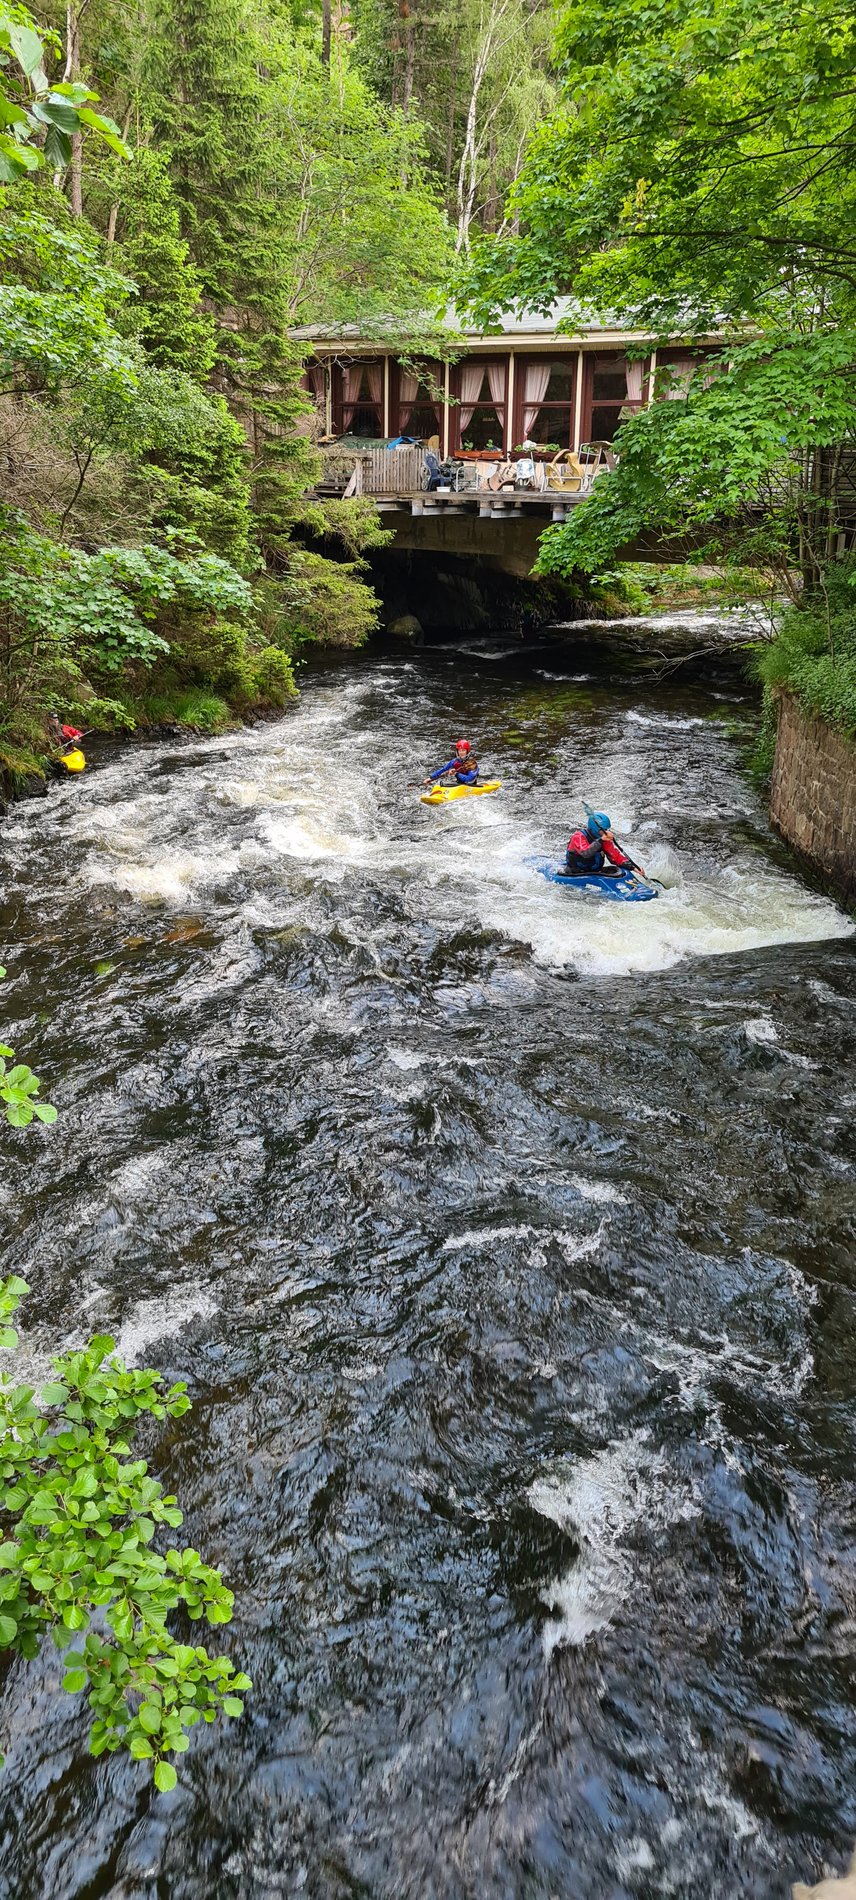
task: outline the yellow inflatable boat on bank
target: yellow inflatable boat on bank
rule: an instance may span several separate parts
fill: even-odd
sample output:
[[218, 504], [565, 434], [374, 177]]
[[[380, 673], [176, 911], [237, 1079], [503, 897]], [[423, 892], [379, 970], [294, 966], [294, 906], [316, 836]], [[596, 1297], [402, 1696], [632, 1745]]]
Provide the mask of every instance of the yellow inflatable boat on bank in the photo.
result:
[[422, 791], [421, 802], [431, 805], [438, 805], [455, 800], [494, 793], [501, 789], [501, 781], [487, 781], [480, 784], [436, 787], [429, 791]]

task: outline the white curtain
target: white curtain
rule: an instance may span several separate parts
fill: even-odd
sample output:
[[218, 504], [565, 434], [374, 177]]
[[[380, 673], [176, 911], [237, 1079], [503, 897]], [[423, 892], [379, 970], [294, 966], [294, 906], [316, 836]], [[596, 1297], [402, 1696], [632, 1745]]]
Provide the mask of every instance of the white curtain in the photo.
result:
[[342, 372], [343, 382], [343, 399], [345, 408], [354, 408], [358, 403], [362, 384], [363, 372], [363, 364], [357, 363], [345, 367]]
[[669, 378], [669, 384], [666, 393], [670, 400], [681, 399], [685, 398], [696, 367], [695, 359], [691, 357], [683, 357], [662, 366]]
[[461, 374], [460, 429], [462, 436], [468, 426], [480, 394], [485, 372], [484, 364], [469, 362], [464, 364]]
[[505, 383], [506, 373], [504, 361], [491, 361], [487, 367], [489, 387], [492, 400], [497, 407], [503, 405], [505, 398]]
[[627, 360], [626, 365], [626, 398], [628, 402], [641, 403], [643, 382], [643, 363], [641, 358], [633, 361]]
[[383, 376], [383, 371], [381, 363], [365, 365], [365, 375], [369, 391], [369, 399], [374, 404], [380, 404], [382, 398]]
[[527, 438], [536, 419], [550, 380], [551, 367], [549, 363], [527, 363], [525, 374], [524, 391], [523, 434]]
[[404, 426], [405, 420], [409, 420], [409, 413], [416, 400], [419, 386], [419, 380], [417, 376], [401, 370], [399, 374], [399, 405], [400, 409], [399, 424], [400, 428]]

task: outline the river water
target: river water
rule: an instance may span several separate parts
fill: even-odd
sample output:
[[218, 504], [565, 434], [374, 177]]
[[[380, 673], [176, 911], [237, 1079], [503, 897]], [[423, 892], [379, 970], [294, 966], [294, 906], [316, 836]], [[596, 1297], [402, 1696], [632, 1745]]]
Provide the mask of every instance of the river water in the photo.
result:
[[[227, 1643], [256, 1681], [244, 1719], [195, 1736], [172, 1797], [152, 1796], [142, 1767], [86, 1757], [84, 1710], [61, 1692], [53, 1654], [8, 1672], [2, 1703], [2, 1900], [629, 1900], [771, 1900], [847, 1857], [856, 1834], [854, 1144], [856, 969], [850, 923], [775, 843], [742, 765], [750, 708], [733, 676], [659, 685], [581, 665], [580, 650], [508, 651], [496, 643], [309, 667], [300, 706], [280, 722], [209, 742], [134, 744], [2, 827], [5, 1032], [41, 1074], [59, 1123], [4, 1139], [5, 1268], [28, 1274], [24, 1366], [93, 1330], [113, 1330], [129, 1358], [189, 1379], [194, 1411], [155, 1448], [155, 1468], [186, 1506], [184, 1536], [224, 1569], [238, 1600]], [[537, 877], [525, 857], [563, 845], [583, 797], [607, 810], [638, 856], [672, 884], [656, 902], [632, 907], [572, 896]], [[500, 796], [431, 811], [406, 787], [464, 731], [505, 783]]]

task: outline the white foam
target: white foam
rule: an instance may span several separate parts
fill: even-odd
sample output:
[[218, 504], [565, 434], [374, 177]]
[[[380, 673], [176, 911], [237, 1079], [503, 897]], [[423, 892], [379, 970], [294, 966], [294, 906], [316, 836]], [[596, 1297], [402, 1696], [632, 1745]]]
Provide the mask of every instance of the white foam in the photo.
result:
[[700, 716], [683, 717], [661, 713], [654, 715], [640, 713], [634, 710], [627, 710], [624, 715], [626, 721], [648, 728], [668, 727], [673, 730], [686, 730], [707, 725], [710, 721]]
[[122, 1325], [116, 1344], [117, 1352], [129, 1366], [138, 1363], [143, 1352], [155, 1341], [165, 1338], [171, 1338], [195, 1318], [208, 1318], [217, 1310], [215, 1301], [203, 1288], [182, 1296], [178, 1291], [159, 1299], [141, 1301], [134, 1306]]
[[531, 1484], [527, 1496], [534, 1509], [580, 1540], [580, 1555], [568, 1572], [542, 1587], [542, 1601], [553, 1614], [542, 1635], [546, 1660], [560, 1645], [578, 1645], [607, 1624], [634, 1582], [634, 1568], [622, 1544], [640, 1518], [664, 1525], [697, 1517], [699, 1506], [690, 1488], [672, 1476], [663, 1452], [651, 1448], [647, 1433], [641, 1430], [576, 1465], [555, 1467]]
[[193, 893], [219, 881], [229, 882], [239, 867], [239, 854], [227, 851], [205, 854], [166, 851], [154, 860], [146, 853], [149, 861], [130, 862], [111, 854], [98, 858], [90, 857], [83, 866], [83, 875], [90, 885], [110, 884], [143, 903], [177, 905], [184, 905]]
[[772, 1045], [778, 1043], [778, 1031], [770, 1018], [762, 1017], [748, 1020], [744, 1022], [743, 1027], [745, 1037], [750, 1043], [758, 1045]]
[[524, 1223], [518, 1225], [467, 1231], [444, 1242], [441, 1252], [478, 1249], [485, 1250], [497, 1244], [520, 1239], [537, 1239], [542, 1245], [559, 1244], [568, 1262], [589, 1257], [598, 1250], [607, 1223], [603, 1221], [594, 1234], [580, 1236], [565, 1230], [554, 1230], [537, 1227]]
[[627, 1197], [611, 1184], [604, 1181], [572, 1174], [571, 1181], [583, 1198], [596, 1203], [611, 1203], [623, 1206], [629, 1205]]

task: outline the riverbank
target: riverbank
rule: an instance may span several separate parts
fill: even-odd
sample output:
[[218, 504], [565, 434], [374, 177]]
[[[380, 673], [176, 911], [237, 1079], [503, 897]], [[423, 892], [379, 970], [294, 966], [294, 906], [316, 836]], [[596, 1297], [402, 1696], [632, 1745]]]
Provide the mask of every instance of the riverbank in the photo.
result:
[[783, 837], [816, 872], [820, 872], [846, 905], [856, 909], [856, 743], [823, 718], [809, 716], [792, 694], [780, 689], [777, 695], [777, 726], [770, 794], [772, 820]]

